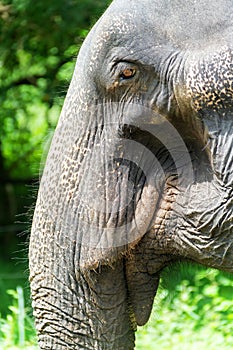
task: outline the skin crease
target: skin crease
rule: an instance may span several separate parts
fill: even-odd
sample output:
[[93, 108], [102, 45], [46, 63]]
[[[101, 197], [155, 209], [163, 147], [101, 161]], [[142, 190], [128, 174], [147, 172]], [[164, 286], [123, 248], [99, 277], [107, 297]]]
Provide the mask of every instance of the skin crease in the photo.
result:
[[232, 210], [233, 166], [232, 135], [233, 131], [232, 20], [232, 1], [151, 0], [129, 1], [115, 0], [94, 27], [83, 44], [48, 156], [41, 182], [33, 221], [29, 252], [31, 293], [40, 349], [134, 350], [134, 332], [137, 326], [147, 323], [157, 289], [161, 270], [171, 262], [187, 260], [233, 273], [233, 241]]

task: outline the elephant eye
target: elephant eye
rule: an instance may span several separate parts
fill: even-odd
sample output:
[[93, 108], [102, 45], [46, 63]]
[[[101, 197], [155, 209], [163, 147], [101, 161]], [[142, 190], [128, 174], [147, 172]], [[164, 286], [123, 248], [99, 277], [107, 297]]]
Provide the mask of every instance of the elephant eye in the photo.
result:
[[126, 80], [130, 79], [134, 77], [136, 73], [136, 69], [132, 68], [127, 68], [123, 70], [120, 74], [120, 79], [122, 80]]

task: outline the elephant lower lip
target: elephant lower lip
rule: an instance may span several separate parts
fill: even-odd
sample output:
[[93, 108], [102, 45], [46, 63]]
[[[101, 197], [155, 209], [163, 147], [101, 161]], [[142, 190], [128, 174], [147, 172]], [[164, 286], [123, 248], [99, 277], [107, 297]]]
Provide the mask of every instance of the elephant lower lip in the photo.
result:
[[134, 319], [138, 326], [142, 326], [146, 324], [149, 319], [152, 310], [154, 299], [156, 295], [159, 286], [160, 276], [160, 271], [156, 273], [152, 274], [148, 273], [146, 264], [144, 264], [144, 260], [140, 261], [140, 256], [136, 254], [130, 258], [126, 262], [126, 273], [127, 285], [130, 303], [131, 304], [134, 316]]
[[148, 321], [150, 317], [153, 306], [154, 299], [156, 295], [159, 286], [160, 276], [159, 274], [156, 274], [152, 276], [148, 276], [145, 280], [144, 291], [144, 295], [142, 295], [138, 294], [134, 299], [132, 304], [134, 305], [133, 310], [134, 308], [135, 319], [138, 326], [142, 326], [146, 324]]

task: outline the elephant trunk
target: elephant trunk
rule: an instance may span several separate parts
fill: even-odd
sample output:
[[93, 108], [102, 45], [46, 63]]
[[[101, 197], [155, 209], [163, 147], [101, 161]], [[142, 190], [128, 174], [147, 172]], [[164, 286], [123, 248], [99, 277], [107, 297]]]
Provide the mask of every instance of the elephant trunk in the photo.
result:
[[[34, 252], [30, 265], [30, 279], [34, 313], [40, 349], [54, 349], [58, 350], [79, 348], [93, 350], [116, 350], [134, 350], [134, 323], [129, 311], [127, 290], [124, 275], [124, 268], [122, 260], [110, 266], [103, 266], [94, 271], [77, 272], [76, 260], [72, 238], [61, 237], [58, 231], [54, 232], [53, 224], [44, 221], [43, 227], [34, 227], [29, 249]], [[40, 240], [38, 234], [37, 230], [40, 230]]]

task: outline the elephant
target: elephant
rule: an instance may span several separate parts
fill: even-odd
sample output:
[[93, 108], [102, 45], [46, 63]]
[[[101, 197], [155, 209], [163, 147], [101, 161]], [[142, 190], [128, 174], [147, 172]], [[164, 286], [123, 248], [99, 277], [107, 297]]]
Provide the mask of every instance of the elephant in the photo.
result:
[[135, 330], [148, 321], [163, 269], [177, 262], [195, 263], [233, 273], [233, 150], [232, 146], [233, 124], [233, 45], [232, 0], [113, 0], [105, 12], [93, 27], [81, 47], [71, 81], [53, 138], [42, 175], [33, 220], [29, 248], [29, 263], [32, 304], [40, 349], [132, 350], [135, 346]]

